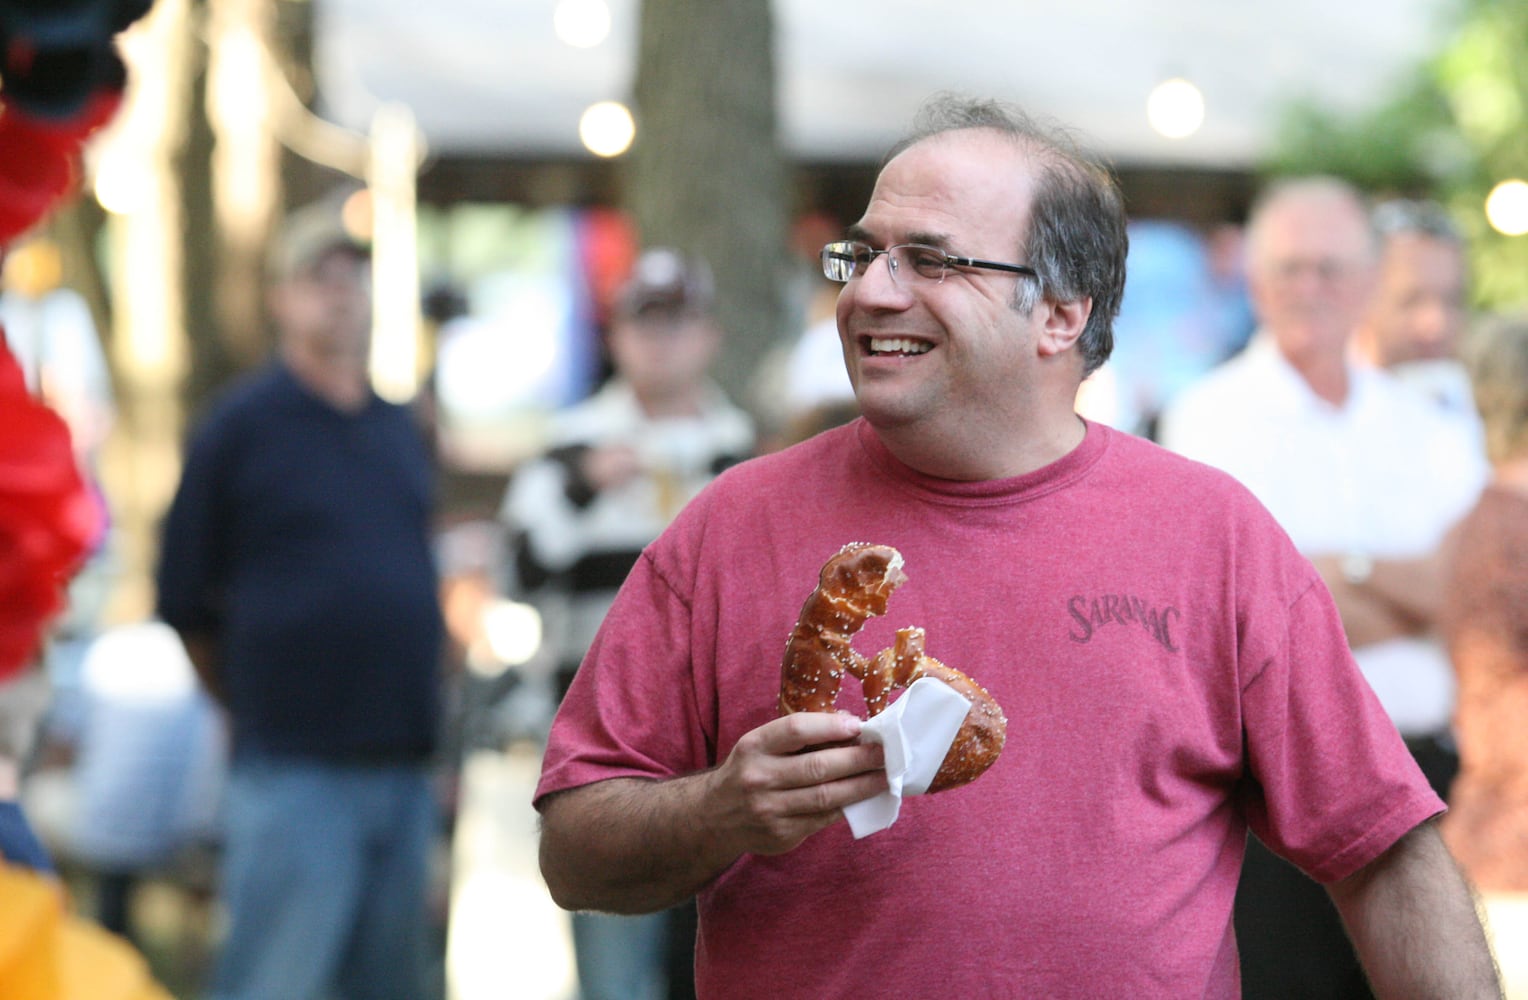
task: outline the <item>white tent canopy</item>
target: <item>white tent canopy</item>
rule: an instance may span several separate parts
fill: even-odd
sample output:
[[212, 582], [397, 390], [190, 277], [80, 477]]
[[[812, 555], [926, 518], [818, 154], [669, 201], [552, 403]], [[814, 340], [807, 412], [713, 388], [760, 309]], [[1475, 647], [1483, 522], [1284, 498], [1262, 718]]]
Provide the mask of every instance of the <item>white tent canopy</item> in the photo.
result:
[[[1115, 161], [1219, 167], [1245, 167], [1266, 149], [1281, 101], [1310, 95], [1337, 109], [1359, 109], [1383, 99], [1400, 78], [1437, 48], [1443, 37], [1439, 0], [1287, 0], [1279, 4], [1194, 0], [1153, 3], [1089, 0], [1042, 4], [1026, 0], [775, 0], [782, 129], [791, 152], [810, 159], [873, 159], [900, 131], [921, 99], [939, 89], [1006, 98], [1075, 126]], [[576, 122], [585, 107], [602, 100], [630, 100], [639, 0], [608, 0], [611, 34], [595, 48], [573, 48], [557, 40], [553, 27], [554, 0], [316, 0], [315, 57], [324, 114], [341, 124], [363, 132], [382, 103], [401, 102], [412, 107], [433, 152], [532, 156], [581, 154]], [[1205, 120], [1198, 132], [1176, 141], [1156, 134], [1145, 119], [1147, 95], [1158, 82], [1173, 75], [1191, 79], [1204, 94]]]

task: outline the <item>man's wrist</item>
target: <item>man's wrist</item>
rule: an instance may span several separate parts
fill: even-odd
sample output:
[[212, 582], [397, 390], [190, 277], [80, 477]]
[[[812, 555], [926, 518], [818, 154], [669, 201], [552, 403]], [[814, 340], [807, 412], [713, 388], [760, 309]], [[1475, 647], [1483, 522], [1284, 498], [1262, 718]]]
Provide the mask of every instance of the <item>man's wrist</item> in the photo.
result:
[[1354, 550], [1343, 555], [1339, 562], [1339, 568], [1344, 581], [1351, 586], [1360, 586], [1368, 582], [1372, 575], [1374, 567], [1374, 561], [1368, 554], [1361, 551]]

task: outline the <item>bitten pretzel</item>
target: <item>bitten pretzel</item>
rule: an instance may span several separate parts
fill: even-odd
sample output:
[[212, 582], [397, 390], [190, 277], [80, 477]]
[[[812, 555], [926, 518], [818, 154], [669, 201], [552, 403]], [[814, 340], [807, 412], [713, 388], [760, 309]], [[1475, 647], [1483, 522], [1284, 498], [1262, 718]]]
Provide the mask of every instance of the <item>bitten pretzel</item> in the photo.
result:
[[926, 676], [944, 681], [970, 701], [971, 707], [928, 792], [935, 792], [969, 783], [986, 770], [1002, 752], [1006, 733], [1006, 719], [993, 697], [970, 677], [924, 654], [924, 629], [900, 628], [893, 646], [868, 659], [852, 649], [851, 639], [869, 618], [884, 614], [890, 594], [906, 580], [901, 554], [891, 546], [852, 542], [830, 558], [821, 570], [818, 586], [808, 597], [788, 641], [783, 663], [779, 706], [781, 714], [833, 711], [845, 672], [860, 679], [870, 717], [886, 709], [892, 692]]

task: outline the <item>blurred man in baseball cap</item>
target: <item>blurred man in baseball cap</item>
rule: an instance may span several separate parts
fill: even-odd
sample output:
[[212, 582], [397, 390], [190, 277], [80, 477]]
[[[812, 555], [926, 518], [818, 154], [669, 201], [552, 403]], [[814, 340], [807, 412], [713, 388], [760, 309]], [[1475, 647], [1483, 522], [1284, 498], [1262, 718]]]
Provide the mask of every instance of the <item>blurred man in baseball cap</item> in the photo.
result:
[[279, 230], [268, 259], [269, 306], [276, 334], [275, 357], [215, 399], [191, 438], [179, 486], [164, 524], [157, 580], [158, 616], [179, 633], [205, 687], [227, 710], [232, 738], [218, 879], [228, 926], [220, 942], [209, 994], [221, 1000], [345, 996], [414, 998], [438, 992], [429, 980], [431, 860], [439, 819], [431, 769], [440, 731], [443, 633], [434, 550], [434, 466], [415, 413], [374, 393], [368, 372], [372, 280], [365, 248], [344, 230], [336, 205], [322, 202], [295, 212]]
[[714, 285], [711, 270], [705, 262], [687, 257], [677, 250], [662, 247], [646, 250], [635, 262], [630, 276], [617, 294], [615, 311], [618, 317], [632, 318], [651, 313], [678, 313], [709, 314], [713, 305]]
[[[546, 695], [553, 702], [573, 683], [580, 663], [618, 589], [645, 546], [665, 528], [673, 516], [720, 471], [752, 454], [755, 437], [752, 421], [707, 375], [724, 336], [713, 315], [713, 282], [710, 267], [671, 248], [653, 248], [641, 254], [615, 297], [607, 342], [613, 374], [594, 396], [554, 416], [544, 454], [520, 466], [511, 478], [501, 511], [514, 551], [513, 595], [536, 604], [542, 613], [556, 690]], [[686, 903], [667, 911], [637, 917], [578, 912], [571, 919], [582, 996], [664, 996], [664, 983], [671, 978], [688, 981], [690, 972], [668, 968], [668, 956], [693, 953], [694, 904]]]

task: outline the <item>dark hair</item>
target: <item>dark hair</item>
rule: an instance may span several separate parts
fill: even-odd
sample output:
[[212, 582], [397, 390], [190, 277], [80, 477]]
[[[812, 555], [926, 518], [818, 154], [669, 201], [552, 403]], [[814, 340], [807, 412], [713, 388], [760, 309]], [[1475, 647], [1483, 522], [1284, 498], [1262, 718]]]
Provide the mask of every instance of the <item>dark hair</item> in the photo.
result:
[[1091, 311], [1078, 342], [1086, 377], [1108, 360], [1113, 348], [1113, 322], [1119, 311], [1124, 291], [1128, 242], [1123, 198], [1112, 172], [1096, 158], [1083, 151], [1071, 135], [1056, 125], [1040, 122], [1013, 105], [941, 93], [922, 106], [909, 132], [886, 154], [882, 166], [912, 146], [946, 132], [970, 129], [990, 130], [1009, 137], [1033, 156], [1035, 183], [1027, 233], [1021, 235], [1018, 251], [1039, 274], [1038, 281], [1020, 281], [1014, 307], [1028, 312], [1042, 296], [1061, 303], [1091, 298]]

